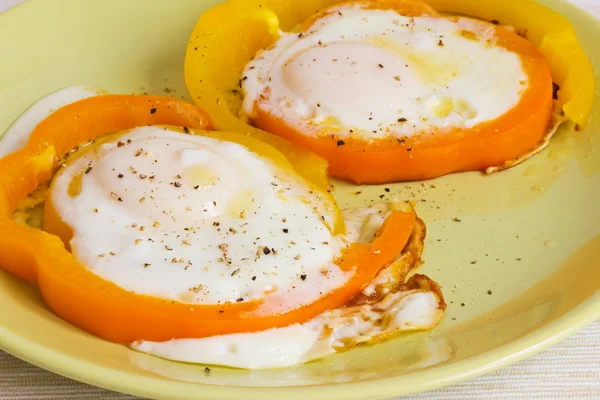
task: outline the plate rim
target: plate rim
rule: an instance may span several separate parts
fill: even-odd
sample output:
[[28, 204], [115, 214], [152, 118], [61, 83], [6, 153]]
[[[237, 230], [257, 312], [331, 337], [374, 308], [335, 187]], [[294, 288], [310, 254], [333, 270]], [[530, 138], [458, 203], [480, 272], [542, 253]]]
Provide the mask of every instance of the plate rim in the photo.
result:
[[[403, 396], [432, 390], [477, 377], [517, 362], [540, 352], [577, 332], [600, 317], [600, 292], [596, 293], [573, 309], [546, 325], [513, 341], [475, 356], [444, 365], [428, 368], [403, 375], [383, 378], [367, 379], [356, 382], [336, 383], [325, 383], [307, 386], [264, 387], [213, 385], [173, 380], [157, 382], [154, 378], [119, 372], [59, 353], [24, 339], [0, 326], [0, 349], [14, 356], [39, 367], [80, 382], [122, 393], [156, 399], [168, 398], [173, 400], [182, 399], [212, 400], [216, 398], [226, 400], [238, 400], [241, 396], [248, 400], [278, 399], [284, 396], [289, 400], [312, 398], [326, 398], [330, 400], [347, 400], [345, 393], [352, 391], [358, 398], [381, 399], [396, 396]], [[200, 392], [189, 393], [191, 387], [202, 388]]]
[[[152, 377], [120, 372], [107, 367], [102, 367], [79, 358], [71, 357], [20, 337], [15, 333], [0, 325], [0, 350], [36, 366], [76, 381], [113, 391], [155, 399], [185, 399], [212, 400], [216, 398], [226, 400], [237, 400], [242, 397], [247, 400], [279, 399], [283, 395], [288, 400], [325, 398], [329, 400], [347, 400], [347, 393], [351, 391], [359, 399], [379, 399], [425, 392], [465, 381], [497, 370], [539, 353], [551, 346], [569, 337], [600, 318], [600, 289], [597, 292], [569, 311], [545, 325], [512, 341], [477, 355], [454, 362], [431, 367], [401, 375], [382, 378], [371, 378], [353, 382], [335, 383], [323, 383], [312, 385], [277, 387], [228, 386], [171, 380], [158, 381]], [[579, 19], [587, 19], [591, 23], [600, 24], [600, 19], [574, 3], [568, 1], [567, 6], [579, 14]], [[26, 0], [0, 12], [0, 17], [17, 12], [36, 1]], [[191, 393], [190, 388], [200, 389]]]

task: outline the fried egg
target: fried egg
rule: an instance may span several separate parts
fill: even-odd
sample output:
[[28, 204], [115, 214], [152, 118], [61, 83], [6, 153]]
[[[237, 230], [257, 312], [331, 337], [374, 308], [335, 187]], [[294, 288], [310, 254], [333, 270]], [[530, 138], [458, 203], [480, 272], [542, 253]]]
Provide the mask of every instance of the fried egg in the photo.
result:
[[[369, 243], [393, 209], [411, 209], [406, 203], [375, 204], [367, 208], [351, 208], [340, 213], [330, 193], [317, 189], [296, 174], [286, 159], [267, 145], [256, 147], [244, 135], [206, 132], [195, 133], [186, 128], [147, 126], [97, 138], [74, 149], [65, 156], [49, 187], [40, 186], [18, 206], [13, 217], [21, 223], [38, 227], [41, 218], [43, 229], [60, 237], [79, 264], [99, 277], [133, 293], [196, 306], [261, 301], [261, 314], [275, 314], [313, 303], [346, 284], [353, 272], [341, 269], [335, 262], [351, 243]], [[128, 344], [132, 349], [172, 360], [254, 369], [284, 367], [313, 360], [363, 344], [380, 341], [404, 331], [432, 329], [441, 320], [445, 305], [439, 286], [422, 275], [406, 276], [411, 270], [419, 265], [425, 231], [424, 224], [418, 218], [409, 242], [393, 262], [383, 268], [368, 286], [343, 307], [330, 309], [306, 321], [264, 330], [195, 338], [178, 338], [160, 342], [140, 340]], [[64, 96], [52, 95], [33, 106], [39, 111], [23, 113], [23, 118], [46, 114], [68, 102]], [[11, 140], [29, 136], [26, 128], [19, 135], [11, 134]], [[92, 94], [71, 88], [62, 94]], [[29, 122], [19, 119], [14, 126], [26, 126]]]
[[373, 9], [358, 2], [336, 6], [317, 16], [307, 28], [304, 24], [300, 33], [282, 33], [278, 41], [258, 54], [245, 68], [241, 82], [244, 94], [242, 115], [260, 123], [261, 114], [267, 114], [303, 134], [314, 137], [335, 133], [336, 139], [358, 138], [367, 141], [383, 138], [405, 138], [425, 133], [470, 128], [503, 115], [517, 104], [530, 83], [520, 56], [497, 43], [491, 24], [465, 17], [441, 17], [437, 15], [405, 16], [393, 9]]
[[[44, 229], [63, 238], [75, 258], [93, 273], [131, 292], [195, 305], [241, 303], [259, 300], [265, 305], [260, 312], [274, 314], [315, 302], [348, 282], [353, 272], [343, 270], [334, 262], [351, 242], [369, 242], [395, 205], [381, 204], [365, 209], [352, 209], [343, 213], [347, 228], [341, 231], [335, 226], [340, 224], [333, 199], [325, 192], [319, 192], [286, 168], [238, 143], [219, 139], [219, 135], [186, 135], [182, 129], [151, 126], [109, 136], [83, 146], [71, 155], [52, 181], [45, 207]], [[198, 338], [174, 339], [164, 342], [142, 340], [129, 344], [132, 349], [179, 361], [216, 364], [245, 368], [275, 368], [302, 363], [365, 343], [378, 341], [403, 331], [434, 328], [443, 315], [444, 303], [439, 288], [427, 279], [405, 279], [408, 271], [419, 264], [425, 226], [418, 225], [409, 245], [396, 261], [383, 269], [368, 287], [343, 308], [326, 311], [306, 322], [255, 332], [245, 332]]]

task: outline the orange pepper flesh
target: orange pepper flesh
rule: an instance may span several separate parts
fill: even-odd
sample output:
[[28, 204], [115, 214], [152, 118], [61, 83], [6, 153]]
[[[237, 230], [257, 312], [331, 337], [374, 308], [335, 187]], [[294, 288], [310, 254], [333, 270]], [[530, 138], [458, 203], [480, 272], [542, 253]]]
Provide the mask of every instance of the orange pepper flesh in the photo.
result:
[[338, 261], [341, 268], [348, 270], [354, 269], [354, 273], [345, 285], [327, 294], [317, 301], [280, 314], [266, 315], [257, 302], [216, 305], [192, 305], [144, 295], [135, 294], [99, 277], [78, 263], [67, 250], [59, 237], [37, 229], [16, 224], [11, 218], [11, 214], [19, 202], [41, 183], [50, 179], [58, 161], [58, 156], [80, 144], [104, 133], [128, 129], [153, 123], [181, 125], [202, 129], [210, 128], [210, 123], [202, 110], [178, 100], [147, 96], [121, 96], [116, 95], [89, 98], [61, 108], [37, 126], [25, 148], [0, 160], [0, 266], [9, 272], [38, 286], [48, 306], [60, 317], [100, 337], [117, 342], [129, 342], [142, 339], [156, 341], [187, 337], [203, 337], [227, 333], [256, 331], [306, 321], [329, 309], [341, 307], [368, 284], [378, 272], [402, 251], [413, 230], [415, 214], [393, 211], [371, 244], [351, 244]]
[[[256, 116], [253, 121], [257, 127], [277, 134], [293, 142], [310, 149], [328, 160], [330, 176], [360, 184], [365, 183], [372, 184], [427, 179], [455, 172], [484, 169], [491, 166], [501, 165], [526, 153], [542, 142], [549, 128], [553, 109], [552, 88], [552, 79], [544, 58], [534, 45], [516, 34], [490, 23], [480, 22], [495, 30], [498, 45], [520, 56], [529, 81], [528, 87], [515, 107], [496, 119], [484, 122], [468, 129], [456, 129], [433, 136], [420, 135], [399, 140], [393, 137], [370, 141], [352, 138], [343, 138], [344, 145], [340, 146], [335, 131], [315, 137], [287, 124], [285, 120], [264, 111], [259, 104], [255, 104]], [[407, 3], [409, 16], [419, 12], [412, 1]], [[431, 13], [429, 6], [423, 4], [422, 13], [427, 15]], [[404, 8], [396, 6], [396, 10], [402, 14]], [[309, 29], [312, 21], [304, 28]], [[378, 1], [371, 6], [378, 6]], [[395, 2], [401, 5], [405, 2]]]

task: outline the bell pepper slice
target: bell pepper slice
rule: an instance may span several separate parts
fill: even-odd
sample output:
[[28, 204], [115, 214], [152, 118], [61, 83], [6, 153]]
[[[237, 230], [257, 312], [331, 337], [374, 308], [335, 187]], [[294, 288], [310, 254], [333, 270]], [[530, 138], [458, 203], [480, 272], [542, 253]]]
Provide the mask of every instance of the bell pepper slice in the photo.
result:
[[[290, 31], [319, 11], [343, 0], [306, 0], [295, 2], [284, 0], [231, 0], [212, 8], [201, 15], [190, 37], [185, 60], [185, 81], [194, 101], [210, 113], [216, 126], [224, 130], [255, 132], [236, 117], [241, 105], [239, 93], [239, 81], [244, 67], [259, 50], [266, 47], [278, 39], [279, 30]], [[573, 26], [568, 19], [532, 0], [428, 0], [427, 3], [440, 12], [456, 13], [526, 29], [528, 38], [545, 57], [552, 74], [553, 81], [559, 85], [558, 102], [567, 119], [583, 127], [591, 110], [594, 92], [594, 81], [592, 67], [579, 42]]]
[[[240, 78], [244, 67], [260, 49], [267, 47], [278, 39], [280, 30], [297, 31], [317, 10], [342, 2], [338, 0], [309, 0], [293, 3], [283, 0], [231, 0], [209, 10], [201, 15], [188, 43], [185, 65], [186, 83], [194, 101], [211, 112], [216, 126], [222, 129], [245, 132], [255, 135], [263, 134], [237, 117], [241, 105]], [[528, 152], [545, 140], [538, 132], [548, 127], [551, 109], [547, 71], [534, 73], [532, 86], [543, 83], [529, 92], [541, 101], [531, 100], [534, 96], [524, 99], [525, 106], [507, 114], [492, 129], [503, 128], [507, 134], [493, 141], [491, 131], [463, 146], [456, 143], [434, 143], [410, 154], [396, 145], [385, 147], [381, 143], [377, 152], [363, 152], [364, 148], [347, 144], [343, 149], [336, 148], [335, 143], [323, 143], [304, 137], [264, 115], [253, 121], [260, 127], [286, 138], [314, 151], [329, 160], [331, 175], [358, 183], [379, 183], [394, 180], [424, 179], [455, 171], [479, 169], [501, 164]], [[543, 55], [553, 80], [560, 88], [557, 102], [567, 119], [582, 127], [590, 113], [594, 83], [591, 66], [577, 39], [574, 29], [568, 20], [555, 12], [530, 0], [497, 1], [493, 0], [433, 0], [428, 3], [442, 12], [464, 14], [527, 29], [529, 39]], [[415, 2], [398, 0], [379, 1], [373, 0], [374, 7], [412, 7]], [[357, 171], [356, 165], [376, 165], [372, 171]], [[500, 33], [508, 47], [514, 44], [507, 41], [508, 35]]]
[[[313, 303], [273, 315], [261, 310], [259, 301], [218, 305], [192, 305], [144, 295], [135, 294], [97, 276], [83, 266], [67, 251], [61, 238], [47, 232], [18, 224], [11, 219], [11, 214], [19, 202], [41, 183], [50, 179], [62, 155], [79, 144], [104, 133], [123, 130], [153, 123], [177, 125], [201, 129], [210, 128], [210, 122], [202, 110], [178, 100], [161, 97], [109, 95], [87, 99], [61, 108], [38, 125], [24, 148], [0, 160], [0, 266], [9, 272], [38, 286], [48, 306], [60, 317], [100, 337], [117, 342], [131, 342], [137, 340], [163, 341], [174, 338], [199, 337], [238, 332], [256, 331], [305, 321], [329, 309], [343, 306], [372, 280], [375, 275], [401, 252], [412, 233], [415, 219], [414, 212], [393, 211], [371, 244], [351, 244], [337, 261], [341, 267], [355, 272], [346, 284]], [[238, 134], [224, 134], [229, 139], [235, 139], [258, 146], [258, 140]], [[265, 152], [277, 152], [266, 144]], [[219, 133], [207, 133], [219, 138]]]

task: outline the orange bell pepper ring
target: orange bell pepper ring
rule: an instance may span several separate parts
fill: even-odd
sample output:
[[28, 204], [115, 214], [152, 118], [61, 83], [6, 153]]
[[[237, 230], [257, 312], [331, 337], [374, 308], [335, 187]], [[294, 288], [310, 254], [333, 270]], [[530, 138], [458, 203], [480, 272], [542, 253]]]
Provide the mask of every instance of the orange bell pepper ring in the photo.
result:
[[46, 303], [60, 317], [98, 336], [112, 341], [125, 343], [137, 340], [163, 341], [175, 338], [202, 337], [229, 333], [257, 331], [306, 321], [327, 310], [341, 307], [368, 285], [380, 270], [394, 260], [401, 252], [412, 234], [415, 218], [414, 212], [392, 211], [371, 244], [351, 244], [337, 261], [341, 269], [355, 271], [345, 284], [312, 303], [272, 315], [261, 310], [259, 300], [244, 303], [209, 305], [193, 305], [130, 292], [96, 275], [84, 267], [67, 251], [61, 238], [38, 229], [17, 224], [10, 216], [20, 202], [41, 183], [50, 180], [61, 156], [78, 145], [105, 133], [119, 131], [150, 124], [169, 124], [201, 129], [210, 128], [211, 124], [205, 113], [197, 107], [176, 99], [149, 96], [108, 95], [86, 99], [59, 109], [38, 125], [24, 148], [0, 160], [0, 266], [9, 272], [38, 286]]

